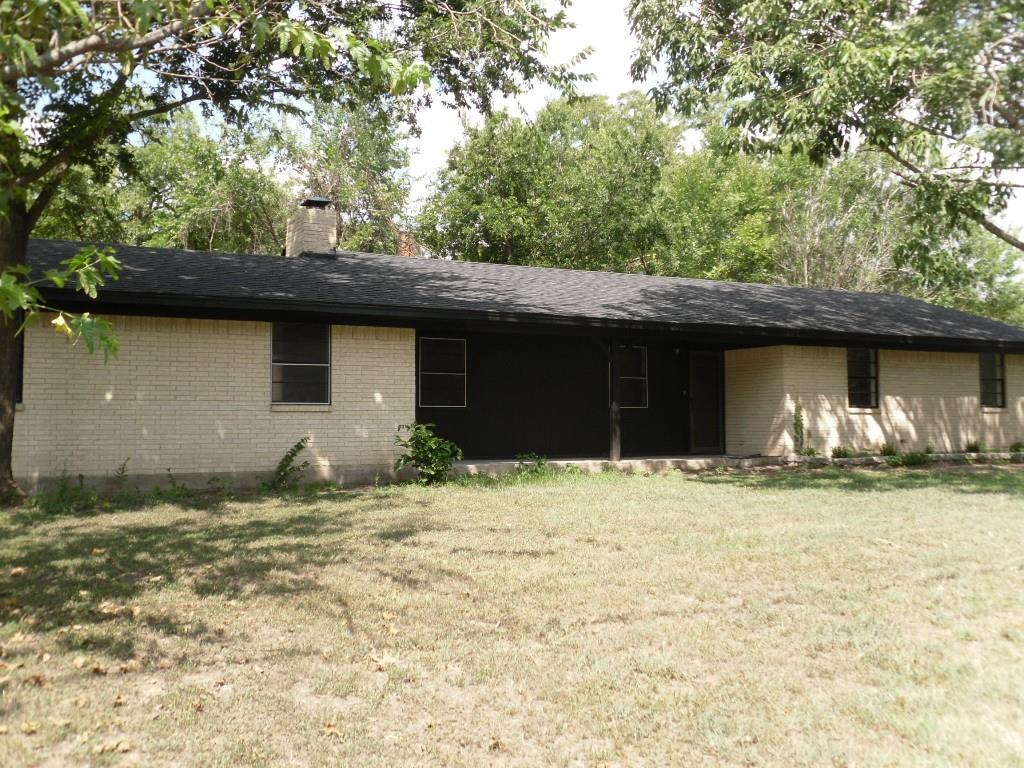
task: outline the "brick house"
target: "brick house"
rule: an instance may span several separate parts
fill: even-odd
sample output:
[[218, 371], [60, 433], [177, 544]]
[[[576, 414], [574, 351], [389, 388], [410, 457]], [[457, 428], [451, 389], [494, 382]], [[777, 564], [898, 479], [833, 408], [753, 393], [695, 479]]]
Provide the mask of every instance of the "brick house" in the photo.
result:
[[[307, 434], [315, 473], [348, 483], [390, 475], [397, 427], [415, 420], [429, 422], [464, 449], [467, 459], [502, 459], [530, 452], [552, 458], [610, 458], [700, 455], [785, 455], [794, 452], [794, 409], [803, 409], [808, 444], [824, 454], [834, 447], [958, 450], [975, 441], [998, 450], [1024, 439], [1024, 329], [893, 295], [550, 269], [339, 252], [335, 248], [335, 213], [321, 200], [309, 200], [291, 218], [284, 258], [115, 246], [124, 271], [94, 302], [55, 288], [44, 293], [51, 306], [99, 313], [114, 322], [121, 355], [107, 364], [70, 346], [41, 323], [27, 329], [24, 339], [22, 400], [15, 421], [14, 474], [27, 485], [65, 473], [95, 478], [110, 476], [126, 459], [129, 474], [161, 481], [169, 470], [179, 481], [204, 481], [212, 476], [251, 481], [266, 474], [290, 445]], [[30, 267], [38, 272], [73, 254], [81, 244], [38, 240], [30, 244]]]

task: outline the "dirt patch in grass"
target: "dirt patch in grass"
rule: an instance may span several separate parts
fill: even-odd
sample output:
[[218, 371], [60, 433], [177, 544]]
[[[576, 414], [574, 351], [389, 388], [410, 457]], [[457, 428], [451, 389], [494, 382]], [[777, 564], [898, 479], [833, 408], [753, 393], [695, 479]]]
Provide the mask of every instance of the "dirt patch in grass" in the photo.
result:
[[437, 764], [1014, 765], [1024, 752], [1024, 472], [966, 467], [963, 471], [817, 471], [650, 477], [607, 475], [426, 489], [415, 487], [285, 498], [146, 504], [79, 517], [6, 516], [0, 527], [0, 765], [364, 765]]

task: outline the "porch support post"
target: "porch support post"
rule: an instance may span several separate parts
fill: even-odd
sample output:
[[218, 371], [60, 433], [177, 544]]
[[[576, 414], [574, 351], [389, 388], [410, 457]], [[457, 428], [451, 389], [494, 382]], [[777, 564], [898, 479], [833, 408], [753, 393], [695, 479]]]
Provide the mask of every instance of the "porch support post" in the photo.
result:
[[613, 336], [609, 343], [610, 381], [609, 437], [609, 459], [618, 462], [621, 458], [621, 417], [620, 396], [621, 382], [620, 378], [621, 368], [620, 340]]

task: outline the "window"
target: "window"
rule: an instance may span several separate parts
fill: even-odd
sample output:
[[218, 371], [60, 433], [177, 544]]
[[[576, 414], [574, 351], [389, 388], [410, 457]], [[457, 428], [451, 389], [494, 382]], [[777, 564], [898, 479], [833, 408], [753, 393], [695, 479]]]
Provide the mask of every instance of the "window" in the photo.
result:
[[980, 357], [980, 371], [981, 403], [982, 407], [1001, 408], [1006, 408], [1005, 361], [1004, 355], [996, 353], [982, 353]]
[[276, 404], [330, 404], [330, 325], [310, 323], [274, 323], [272, 334], [272, 402]]
[[648, 408], [648, 381], [647, 348], [642, 346], [631, 346], [620, 349], [620, 408]]
[[874, 349], [848, 348], [847, 353], [848, 389], [849, 408], [877, 408], [879, 401], [878, 370], [878, 350]]
[[421, 407], [466, 407], [466, 339], [430, 338], [422, 337], [420, 341], [419, 356], [419, 403]]

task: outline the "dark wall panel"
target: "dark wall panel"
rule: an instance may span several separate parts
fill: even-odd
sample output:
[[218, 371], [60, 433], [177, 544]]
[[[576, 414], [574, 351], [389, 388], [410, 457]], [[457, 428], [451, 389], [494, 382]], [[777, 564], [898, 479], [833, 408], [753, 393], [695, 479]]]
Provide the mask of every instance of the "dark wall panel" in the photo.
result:
[[460, 445], [467, 459], [512, 458], [519, 454], [534, 453], [551, 458], [592, 457], [608, 454], [607, 360], [603, 347], [597, 340], [585, 337], [525, 336], [502, 334], [465, 334], [431, 331], [420, 335], [467, 338], [467, 404], [465, 408], [417, 407], [417, 420], [436, 424], [438, 433]]
[[[420, 336], [466, 338], [466, 408], [422, 407], [417, 386], [417, 421], [435, 424], [437, 433], [459, 444], [468, 460], [509, 459], [528, 452], [551, 458], [593, 458], [609, 456], [609, 372], [606, 340], [600, 337], [485, 333], [435, 329], [421, 331]], [[648, 408], [621, 410], [622, 457], [683, 455], [690, 451], [690, 351], [681, 341], [632, 339], [631, 343], [648, 347]]]
[[622, 457], [668, 456], [685, 454], [688, 450], [687, 365], [687, 350], [678, 344], [654, 342], [646, 343], [648, 364], [648, 407], [644, 409], [622, 409]]

